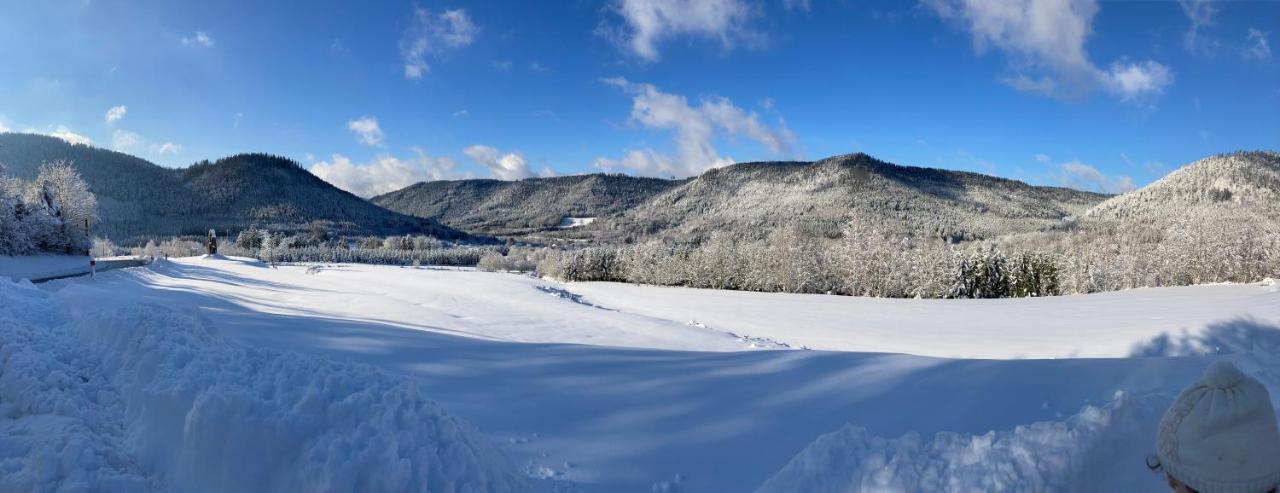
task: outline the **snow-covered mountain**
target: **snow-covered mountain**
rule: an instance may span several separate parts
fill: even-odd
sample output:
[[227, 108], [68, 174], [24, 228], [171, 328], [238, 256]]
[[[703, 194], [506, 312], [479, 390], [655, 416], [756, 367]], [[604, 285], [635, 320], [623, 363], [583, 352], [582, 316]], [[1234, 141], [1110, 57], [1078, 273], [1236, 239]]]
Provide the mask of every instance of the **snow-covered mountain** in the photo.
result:
[[444, 237], [456, 237], [460, 234], [429, 219], [412, 217], [384, 209], [327, 183], [288, 159], [264, 154], [242, 154], [178, 169], [165, 168], [131, 155], [84, 145], [72, 145], [60, 139], [34, 134], [0, 133], [0, 161], [12, 176], [29, 180], [37, 174], [42, 163], [63, 160], [71, 162], [98, 198], [100, 222], [94, 233], [128, 243], [143, 237], [201, 233], [210, 228], [235, 231], [253, 225], [281, 230], [302, 229], [312, 220], [330, 221], [336, 229], [352, 234], [377, 234], [426, 233]]
[[684, 239], [703, 237], [715, 231], [732, 231], [744, 237], [760, 237], [777, 228], [795, 226], [810, 234], [835, 237], [851, 218], [861, 217], [880, 228], [900, 234], [963, 240], [1045, 229], [1104, 200], [1108, 196], [1062, 188], [1033, 186], [1017, 181], [974, 173], [894, 165], [860, 153], [823, 159], [815, 162], [747, 163], [711, 170], [600, 226], [608, 234], [622, 233], [633, 235], [654, 234]]
[[1018, 181], [965, 172], [893, 165], [860, 153], [810, 162], [763, 162], [739, 164], [712, 170], [688, 180], [663, 180], [600, 174], [509, 182], [470, 180], [422, 183], [372, 199], [375, 203], [396, 211], [427, 217], [437, 217], [446, 224], [473, 232], [492, 234], [517, 234], [557, 228], [565, 217], [594, 217], [598, 220], [565, 233], [607, 241], [624, 241], [656, 236], [695, 240], [717, 230], [745, 237], [758, 237], [780, 227], [796, 225], [814, 234], [835, 236], [851, 217], [860, 215], [895, 232], [959, 240], [990, 237], [1008, 233], [1036, 231], [1053, 226], [1066, 217], [1078, 214], [1106, 199], [1105, 195], [1062, 188], [1031, 186]]
[[585, 223], [585, 219], [612, 216], [642, 204], [655, 196], [685, 182], [681, 181], [626, 176], [618, 174], [590, 174], [547, 178], [533, 178], [517, 181], [482, 179], [421, 182], [403, 189], [371, 198], [373, 203], [389, 209], [414, 216], [435, 218], [447, 225], [474, 233], [507, 235], [536, 233], [561, 228], [567, 218], [584, 219], [567, 223], [571, 225]]
[[1082, 222], [1087, 223], [1118, 221], [1122, 223], [1139, 221], [1164, 223], [1179, 217], [1225, 218], [1246, 215], [1280, 222], [1280, 153], [1272, 151], [1255, 151], [1214, 155], [1191, 163], [1139, 190], [1108, 199], [1082, 214]]

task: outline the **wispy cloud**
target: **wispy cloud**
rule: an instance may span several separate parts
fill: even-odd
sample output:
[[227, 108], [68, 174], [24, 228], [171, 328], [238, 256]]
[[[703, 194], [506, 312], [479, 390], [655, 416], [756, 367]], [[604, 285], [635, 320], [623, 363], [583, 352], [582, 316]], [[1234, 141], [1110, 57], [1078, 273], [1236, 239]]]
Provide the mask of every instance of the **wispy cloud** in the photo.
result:
[[355, 163], [345, 156], [336, 154], [328, 161], [316, 162], [308, 169], [315, 175], [337, 187], [362, 197], [369, 197], [397, 190], [422, 181], [469, 177], [468, 175], [455, 173], [456, 163], [448, 157], [432, 158], [422, 148], [412, 147], [413, 157], [400, 158], [387, 154], [378, 155], [371, 162], [360, 164]]
[[1245, 59], [1249, 59], [1263, 61], [1268, 60], [1272, 57], [1272, 53], [1268, 39], [1270, 34], [1269, 30], [1265, 32], [1255, 28], [1248, 28], [1247, 41], [1243, 50], [1243, 55]]
[[92, 141], [87, 137], [77, 134], [64, 125], [58, 125], [53, 131], [48, 133], [48, 135], [59, 138], [73, 145], [92, 145]]
[[533, 177], [534, 173], [530, 169], [524, 156], [518, 152], [503, 153], [492, 147], [481, 145], [473, 145], [464, 149], [463, 153], [476, 163], [488, 169], [494, 177], [503, 180], [516, 180]]
[[1213, 24], [1213, 20], [1217, 13], [1217, 8], [1211, 0], [1179, 0], [1178, 2], [1190, 23], [1188, 30], [1183, 34], [1184, 47], [1188, 52], [1203, 54], [1211, 54], [1219, 47], [1219, 42], [1205, 34], [1204, 30]]
[[130, 150], [140, 142], [141, 137], [136, 133], [120, 129], [116, 129], [112, 135], [112, 148], [117, 151], [126, 152]]
[[111, 108], [105, 113], [105, 122], [108, 124], [112, 124], [122, 119], [127, 114], [127, 107], [123, 105], [119, 105]]
[[400, 42], [400, 47], [405, 77], [411, 79], [419, 79], [429, 71], [428, 57], [437, 57], [451, 50], [466, 46], [473, 42], [479, 30], [469, 17], [464, 9], [447, 10], [438, 14], [422, 7], [415, 7], [412, 19]]
[[1132, 191], [1135, 187], [1131, 178], [1127, 176], [1109, 177], [1094, 167], [1079, 161], [1071, 161], [1060, 165], [1060, 185], [1080, 190], [1092, 191], [1104, 193], [1123, 193]]
[[1153, 61], [1147, 61], [1139, 63], [1132, 63], [1125, 61], [1113, 62], [1102, 79], [1107, 89], [1120, 98], [1121, 101], [1142, 103], [1163, 94], [1165, 88], [1173, 83], [1173, 73], [1165, 66]]
[[366, 145], [375, 146], [380, 145], [383, 141], [383, 133], [375, 117], [365, 116], [357, 119], [347, 122], [347, 128], [355, 134], [360, 142]]
[[1133, 62], [1125, 59], [1116, 60], [1106, 69], [1099, 68], [1090, 59], [1085, 49], [1085, 43], [1092, 30], [1092, 21], [1099, 8], [1096, 0], [1015, 0], [992, 2], [957, 0], [925, 0], [925, 4], [939, 17], [959, 23], [972, 35], [975, 52], [982, 53], [993, 47], [1008, 56], [1007, 74], [1001, 78], [1008, 85], [1021, 91], [1057, 97], [1075, 97], [1099, 86], [1125, 102], [1147, 103], [1160, 95], [1174, 80], [1172, 70], [1156, 61]]
[[174, 155], [182, 153], [184, 149], [182, 145], [170, 142], [165, 142], [158, 144], [152, 144], [150, 147], [151, 153], [159, 155], [172, 154]]
[[788, 10], [810, 11], [812, 7], [810, 0], [784, 0], [784, 7]]
[[744, 110], [723, 97], [704, 97], [695, 107], [682, 95], [663, 92], [653, 85], [634, 83], [622, 78], [611, 78], [603, 81], [633, 96], [630, 122], [649, 128], [673, 131], [677, 157], [673, 158], [652, 149], [630, 150], [620, 159], [600, 157], [595, 162], [595, 166], [607, 170], [628, 169], [641, 174], [659, 176], [687, 176], [736, 162], [730, 157], [721, 156], [715, 146], [715, 137], [743, 135], [760, 144], [775, 154], [791, 154], [796, 138], [781, 119], [775, 127], [764, 124], [756, 113]]
[[215, 43], [212, 37], [204, 31], [196, 31], [192, 36], [182, 37], [180, 42], [185, 46], [208, 47], [213, 47]]
[[682, 36], [689, 36], [717, 39], [726, 49], [743, 40], [754, 42], [762, 39], [762, 35], [751, 29], [748, 24], [759, 12], [746, 0], [613, 0], [608, 10], [621, 19], [622, 23], [606, 21], [599, 26], [597, 33], [614, 42], [627, 51], [645, 61], [653, 62], [662, 58], [657, 45], [665, 40]]

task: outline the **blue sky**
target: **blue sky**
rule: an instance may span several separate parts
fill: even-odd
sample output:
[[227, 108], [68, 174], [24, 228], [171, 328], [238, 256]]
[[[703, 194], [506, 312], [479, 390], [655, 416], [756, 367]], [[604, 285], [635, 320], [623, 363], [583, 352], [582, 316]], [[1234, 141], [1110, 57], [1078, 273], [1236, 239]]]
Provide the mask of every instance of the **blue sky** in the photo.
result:
[[1280, 2], [1099, 2], [1083, 0], [868, 2], [808, 0], [398, 1], [180, 1], [49, 0], [0, 3], [0, 130], [48, 133], [138, 155], [168, 167], [256, 150], [289, 156], [341, 187], [365, 196], [427, 179], [478, 177], [504, 178], [606, 171], [681, 177], [735, 161], [810, 159], [861, 151], [895, 163], [976, 171], [1039, 183], [1112, 191], [1141, 186], [1200, 156], [1240, 149], [1275, 149], [1280, 141], [1280, 72], [1270, 47], [1279, 39]]

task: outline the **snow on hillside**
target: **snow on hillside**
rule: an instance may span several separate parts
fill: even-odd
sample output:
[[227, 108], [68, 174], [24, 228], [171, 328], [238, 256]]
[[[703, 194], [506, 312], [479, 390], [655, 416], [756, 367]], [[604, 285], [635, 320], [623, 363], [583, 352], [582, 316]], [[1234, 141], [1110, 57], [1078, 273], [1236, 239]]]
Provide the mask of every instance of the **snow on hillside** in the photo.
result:
[[[28, 319], [67, 317], [65, 365], [97, 362], [122, 396], [98, 400], [153, 403], [157, 389], [175, 388], [174, 396], [212, 429], [244, 420], [244, 429], [302, 430], [291, 447], [314, 451], [313, 441], [354, 432], [355, 422], [372, 420], [372, 437], [407, 424], [379, 411], [378, 392], [362, 393], [364, 378], [337, 375], [375, 373], [389, 390], [409, 380], [423, 395], [484, 432], [481, 438], [470, 431], [447, 443], [472, 444], [474, 481], [505, 477], [481, 441], [495, 444], [521, 474], [575, 491], [849, 491], [855, 483], [876, 491], [947, 490], [1041, 491], [1065, 484], [1094, 486], [1103, 491], [1163, 491], [1165, 485], [1141, 463], [1152, 448], [1157, 413], [1214, 358], [1231, 357], [1274, 389], [1280, 388], [1280, 290], [1274, 285], [1202, 286], [1044, 299], [999, 300], [1001, 304], [714, 292], [605, 284], [561, 284], [511, 274], [353, 265], [285, 266], [275, 269], [244, 259], [185, 259], [45, 285], [54, 292]], [[96, 464], [118, 464], [121, 477], [161, 470], [144, 458], [185, 456], [161, 441], [119, 449], [105, 426]], [[132, 385], [117, 356], [173, 363], [172, 371], [148, 373], [168, 385]], [[325, 449], [335, 466], [310, 469], [278, 464], [250, 472], [296, 477], [339, 473], [343, 446]], [[169, 332], [132, 328], [149, 315], [116, 306], [165, 306], [164, 324], [191, 328]], [[797, 340], [836, 340], [843, 351], [760, 350], [762, 339], [798, 345]], [[899, 345], [954, 356], [972, 355], [985, 337], [990, 360], [864, 352]], [[321, 402], [342, 402], [338, 412], [292, 419], [285, 409], [313, 409], [298, 394], [318, 396]], [[118, 344], [142, 336], [171, 342], [174, 349], [135, 351]], [[230, 458], [253, 443], [239, 439], [228, 442], [221, 456]], [[14, 470], [26, 453], [0, 456], [0, 466]], [[297, 364], [268, 364], [250, 355], [271, 355]], [[409, 442], [433, 427], [393, 435]], [[107, 422], [138, 423], [125, 411]], [[41, 296], [39, 291], [25, 289], [0, 296]], [[230, 390], [225, 392], [198, 393], [205, 383]], [[1072, 353], [1113, 356], [1105, 359], [1072, 358]], [[1062, 359], [1015, 359], [1027, 355], [1053, 355]], [[227, 469], [241, 468], [246, 461], [227, 460]], [[314, 382], [360, 382], [355, 387]]]
[[1273, 222], [1280, 221], [1280, 153], [1268, 151], [1212, 155], [1194, 162], [1172, 172], [1153, 183], [1133, 192], [1108, 199], [1087, 211], [1083, 217], [1095, 219], [1106, 218], [1136, 220], [1164, 219], [1198, 213], [1211, 217], [1232, 214], [1245, 214], [1259, 216]]
[[565, 216], [558, 225], [559, 228], [571, 228], [584, 226], [592, 224], [596, 218], [594, 217], [571, 217]]
[[429, 403], [414, 383], [371, 368], [275, 350], [252, 348], [224, 339], [199, 313], [185, 313], [155, 304], [133, 304], [68, 321], [64, 308], [32, 285], [0, 282], [0, 399], [0, 491], [527, 491], [528, 486], [502, 455], [470, 426]]

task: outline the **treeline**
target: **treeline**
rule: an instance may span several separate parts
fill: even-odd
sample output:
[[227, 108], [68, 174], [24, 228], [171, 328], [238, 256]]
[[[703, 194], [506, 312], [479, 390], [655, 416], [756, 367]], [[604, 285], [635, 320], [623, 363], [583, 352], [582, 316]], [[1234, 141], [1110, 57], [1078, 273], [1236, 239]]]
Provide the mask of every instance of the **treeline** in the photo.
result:
[[481, 269], [535, 271], [540, 275], [571, 281], [614, 281], [657, 285], [773, 292], [812, 293], [905, 298], [995, 298], [1087, 293], [1142, 287], [1171, 286], [1219, 282], [1249, 282], [1280, 275], [1280, 231], [1260, 226], [1266, 221], [1207, 221], [1188, 216], [1176, 224], [1104, 229], [1087, 227], [956, 245], [941, 241], [888, 235], [867, 224], [849, 224], [838, 239], [815, 238], [792, 229], [777, 230], [762, 241], [744, 241], [720, 234], [698, 244], [654, 242], [622, 247], [597, 247], [573, 250], [513, 249], [506, 257], [493, 254], [479, 261]]
[[[410, 235], [383, 237], [371, 236], [352, 238], [332, 236], [323, 221], [313, 221], [309, 232], [292, 234], [276, 232], [267, 229], [251, 228], [239, 232], [234, 239], [219, 238], [218, 252], [223, 255], [257, 258], [264, 261], [283, 263], [314, 262], [337, 263], [355, 263], [404, 266], [415, 265], [475, 266], [485, 254], [501, 250], [499, 246], [476, 246], [451, 243], [423, 235]], [[207, 239], [195, 237], [168, 238], [158, 243], [151, 239], [144, 245], [127, 250], [131, 255], [153, 257], [183, 257], [207, 254]], [[96, 255], [105, 256], [127, 251], [104, 239], [95, 239], [93, 251]]]
[[36, 177], [30, 181], [9, 177], [4, 166], [0, 163], [0, 255], [27, 255], [43, 253], [56, 253], [61, 254], [86, 253], [90, 247], [88, 224], [97, 220], [97, 201], [83, 180], [69, 163], [60, 161], [42, 165]]

